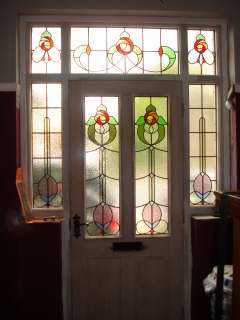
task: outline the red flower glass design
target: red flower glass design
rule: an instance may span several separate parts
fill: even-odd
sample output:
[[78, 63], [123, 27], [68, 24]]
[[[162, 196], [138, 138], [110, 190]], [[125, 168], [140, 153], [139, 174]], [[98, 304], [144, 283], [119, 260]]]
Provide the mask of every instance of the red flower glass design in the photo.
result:
[[91, 116], [88, 120], [86, 124], [88, 125], [88, 137], [94, 144], [101, 145], [101, 146], [106, 145], [110, 143], [115, 139], [117, 131], [116, 129], [116, 125], [118, 124], [116, 119], [108, 114], [106, 106], [102, 104], [97, 108], [95, 116]]
[[103, 109], [99, 109], [101, 110], [98, 110], [94, 118], [95, 118], [96, 123], [102, 126], [107, 123], [108, 123], [110, 118], [108, 112]]
[[208, 45], [206, 41], [205, 36], [201, 34], [198, 34], [196, 38], [196, 40], [194, 44], [194, 48], [191, 50], [190, 51], [188, 55], [188, 60], [190, 64], [193, 64], [198, 63], [201, 65], [204, 63], [206, 63], [210, 65], [214, 63], [214, 56], [213, 52], [209, 50]]
[[149, 112], [148, 112], [144, 115], [144, 119], [145, 123], [149, 123], [147, 124], [152, 125], [156, 123], [159, 117], [156, 112], [152, 111]]
[[129, 71], [133, 68], [139, 65], [143, 58], [143, 53], [140, 47], [134, 44], [134, 43], [131, 39], [129, 34], [125, 30], [120, 36], [119, 40], [116, 43], [116, 44], [109, 48], [107, 55], [108, 59], [108, 60], [113, 66], [117, 67], [119, 63], [123, 58], [127, 59], [128, 63], [131, 65], [129, 69], [125, 71]]
[[39, 42], [39, 44], [33, 51], [32, 56], [32, 60], [37, 63], [42, 61], [46, 63], [46, 65], [49, 61], [58, 62], [60, 59], [60, 51], [54, 46], [54, 42], [52, 38], [52, 34], [48, 31], [46, 30], [41, 34], [41, 38]]

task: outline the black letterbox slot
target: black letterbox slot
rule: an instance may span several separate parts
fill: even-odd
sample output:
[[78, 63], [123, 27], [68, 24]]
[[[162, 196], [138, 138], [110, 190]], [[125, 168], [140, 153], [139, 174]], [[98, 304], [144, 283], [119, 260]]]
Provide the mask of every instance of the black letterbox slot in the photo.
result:
[[143, 243], [139, 241], [134, 241], [136, 242], [114, 242], [112, 246], [112, 250], [115, 251], [138, 251], [143, 250]]

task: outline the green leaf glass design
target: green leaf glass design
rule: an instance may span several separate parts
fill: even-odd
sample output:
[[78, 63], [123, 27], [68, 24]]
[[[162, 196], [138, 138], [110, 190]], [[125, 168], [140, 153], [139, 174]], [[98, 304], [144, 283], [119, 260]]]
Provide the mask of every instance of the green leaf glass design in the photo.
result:
[[[140, 140], [145, 144], [150, 145], [154, 145], [159, 143], [164, 139], [165, 135], [165, 130], [164, 125], [168, 124], [167, 123], [163, 117], [164, 116], [159, 116], [156, 111], [156, 107], [151, 104], [150, 105], [146, 107], [146, 112], [144, 116], [141, 116], [137, 119], [136, 124], [138, 125], [137, 132], [139, 140]], [[151, 135], [147, 137], [150, 139], [146, 139], [146, 135]], [[153, 136], [153, 135], [154, 133], [157, 133]]]

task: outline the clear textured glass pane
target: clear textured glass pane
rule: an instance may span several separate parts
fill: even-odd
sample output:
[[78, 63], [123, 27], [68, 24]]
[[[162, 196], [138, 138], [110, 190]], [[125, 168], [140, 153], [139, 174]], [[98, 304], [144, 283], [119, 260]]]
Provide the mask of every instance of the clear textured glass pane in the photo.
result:
[[46, 108], [46, 84], [32, 84], [32, 108]]
[[157, 176], [161, 178], [168, 178], [168, 154], [167, 152], [163, 152], [159, 150], [155, 150], [155, 154], [157, 159], [158, 159], [155, 163], [155, 171]]
[[190, 133], [189, 137], [190, 141], [190, 157], [199, 157], [200, 153], [199, 137], [199, 133]]
[[100, 195], [101, 189], [99, 188], [103, 186], [100, 186], [100, 179], [98, 178], [96, 179], [92, 180], [87, 180], [85, 184], [85, 188], [86, 204], [87, 208], [96, 207], [99, 203], [100, 199]]
[[191, 157], [190, 160], [190, 180], [193, 181], [194, 181], [195, 177], [199, 174], [200, 161], [199, 157], [195, 156], [197, 157]]
[[[112, 179], [119, 179], [119, 170], [116, 170], [116, 167], [119, 168], [119, 153], [117, 152], [108, 152], [105, 154], [106, 174], [107, 176]], [[115, 149], [110, 149], [113, 150]]]
[[97, 150], [93, 151], [89, 151], [86, 153], [85, 154], [86, 172], [86, 178], [87, 180], [96, 179], [99, 175], [99, 157], [100, 151], [98, 147]]
[[175, 74], [179, 74], [178, 59], [178, 29], [157, 29], [135, 28], [71, 28], [71, 73], [78, 73], [155, 73], [160, 74], [164, 73]]
[[206, 172], [207, 170], [209, 177], [212, 179], [210, 180], [216, 181], [217, 177], [216, 176], [216, 157], [207, 157], [206, 160]]
[[53, 158], [61, 158], [62, 156], [62, 151], [61, 134], [59, 134], [51, 133], [50, 136], [50, 157]]
[[136, 207], [142, 207], [147, 203], [149, 202], [149, 198], [148, 191], [147, 193], [150, 183], [148, 178], [140, 178], [142, 179], [137, 179], [137, 181], [135, 184], [135, 189]]
[[164, 233], [168, 233], [168, 157], [167, 148], [168, 144], [167, 137], [168, 109], [168, 102], [167, 97], [150, 97], [135, 97], [135, 186], [135, 197], [136, 235], [147, 235], [152, 236]]
[[87, 44], [89, 40], [88, 39], [88, 28], [73, 28], [75, 27], [71, 28], [71, 50], [73, 50], [77, 47], [79, 43], [79, 39], [81, 39], [81, 41], [83, 44]]
[[61, 73], [61, 28], [57, 27], [49, 27], [33, 27], [31, 37], [32, 38], [31, 45], [32, 67], [32, 73]]
[[106, 28], [89, 28], [89, 46], [94, 50], [105, 50], [106, 48]]
[[216, 111], [213, 109], [204, 109], [202, 113], [204, 118], [206, 119], [206, 132], [216, 132]]
[[176, 29], [161, 29], [161, 40], [162, 44], [171, 48], [176, 51], [178, 51], [178, 30]]
[[216, 140], [216, 133], [206, 133], [206, 156], [216, 156], [217, 141]]
[[156, 177], [155, 182], [155, 189], [157, 190], [161, 190], [161, 192], [156, 192], [156, 196], [155, 198], [157, 203], [161, 203], [163, 207], [164, 206], [168, 206], [168, 179], [160, 179]]
[[198, 85], [189, 85], [189, 107], [192, 108], [197, 108], [201, 109], [202, 107], [202, 92], [201, 90], [202, 86]]
[[62, 207], [62, 154], [61, 119], [61, 84], [33, 84], [32, 87], [32, 165], [33, 187], [33, 207], [38, 208], [55, 208]]
[[202, 92], [203, 108], [211, 108], [215, 109], [216, 107], [216, 89], [215, 85], [202, 85]]
[[215, 99], [216, 93], [216, 86], [212, 85], [189, 85], [189, 105], [190, 109], [189, 118], [189, 126], [190, 132], [189, 136], [190, 148], [190, 201], [191, 205], [214, 205], [214, 196], [213, 192], [216, 188], [217, 166], [217, 128], [216, 117], [217, 111]]
[[33, 109], [32, 112], [32, 125], [34, 129], [35, 132], [39, 132], [43, 133], [44, 131], [44, 119], [46, 115], [46, 109], [39, 108], [37, 109]]
[[201, 118], [202, 114], [202, 110], [200, 109], [190, 109], [189, 112], [189, 116], [191, 120], [189, 123], [189, 128], [190, 132], [198, 132], [199, 130], [199, 119]]
[[48, 112], [48, 116], [51, 121], [50, 126], [51, 124], [51, 132], [61, 132], [62, 130], [62, 110], [60, 108], [57, 108], [53, 109], [49, 109]]
[[32, 137], [32, 149], [33, 158], [43, 158], [44, 156], [44, 134], [34, 134], [33, 132]]
[[48, 104], [48, 108], [61, 108], [62, 103], [61, 100], [62, 100], [61, 93], [61, 84], [56, 84], [54, 83], [50, 84], [50, 82], [47, 86], [47, 90]]
[[94, 73], [97, 71], [97, 72], [101, 73], [105, 73], [106, 67], [106, 55], [105, 51], [93, 51], [89, 57], [88, 61], [89, 65], [89, 72]]
[[119, 236], [120, 229], [119, 212], [119, 132], [118, 97], [104, 97], [98, 96], [96, 97], [85, 97], [85, 162], [85, 188], [86, 192], [85, 209], [85, 219], [89, 224], [85, 231], [85, 237], [104, 237], [109, 236], [114, 237]]
[[159, 49], [160, 33], [160, 29], [143, 29], [143, 33], [144, 43], [143, 42], [144, 51], [156, 51]]
[[62, 183], [62, 160], [61, 158], [59, 159], [52, 159], [51, 164], [51, 173], [53, 177], [58, 183]]
[[144, 63], [144, 68], [146, 73], [160, 73], [161, 67], [161, 62], [160, 57], [153, 52], [145, 52], [144, 58], [145, 56]]
[[188, 58], [189, 74], [204, 75], [212, 75], [216, 74], [216, 64], [215, 41], [215, 31], [209, 30], [201, 30], [188, 30]]
[[140, 178], [148, 175], [148, 160], [149, 162], [148, 155], [148, 149], [144, 150], [143, 148], [143, 151], [135, 153], [135, 165], [136, 169], [135, 172], [135, 176], [136, 178]]
[[42, 159], [34, 159], [33, 162], [33, 183], [37, 183], [41, 178], [44, 174], [44, 160]]

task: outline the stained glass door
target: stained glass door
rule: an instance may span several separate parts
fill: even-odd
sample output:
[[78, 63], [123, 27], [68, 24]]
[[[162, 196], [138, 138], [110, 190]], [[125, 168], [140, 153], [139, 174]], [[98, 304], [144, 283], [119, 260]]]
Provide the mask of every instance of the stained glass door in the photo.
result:
[[167, 320], [181, 319], [183, 300], [183, 160], [183, 126], [181, 96], [181, 83], [177, 81], [100, 81], [87, 80], [83, 81], [71, 81], [69, 90], [70, 137], [70, 201], [72, 221], [71, 234], [72, 282], [72, 311], [74, 320], [111, 320], [126, 320], [131, 319], [140, 320], [161, 318]]

